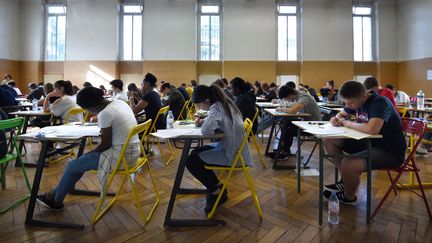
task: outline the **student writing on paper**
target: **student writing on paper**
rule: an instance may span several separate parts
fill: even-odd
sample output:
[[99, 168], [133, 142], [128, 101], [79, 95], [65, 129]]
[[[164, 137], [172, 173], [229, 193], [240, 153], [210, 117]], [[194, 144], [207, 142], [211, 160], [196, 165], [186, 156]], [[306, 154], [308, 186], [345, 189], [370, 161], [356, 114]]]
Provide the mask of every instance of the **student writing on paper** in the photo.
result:
[[[237, 106], [241, 112], [243, 119], [249, 118], [252, 122], [256, 112], [256, 97], [254, 93], [253, 88], [251, 84], [246, 82], [242, 79], [236, 76], [231, 82], [231, 89], [234, 96], [234, 100]], [[258, 119], [255, 119], [253, 126], [253, 131], [255, 134], [258, 126]]]
[[[329, 121], [335, 126], [342, 126], [372, 135], [381, 134], [382, 138], [376, 139], [372, 139], [371, 161], [372, 169], [389, 168], [398, 168], [403, 164], [406, 148], [406, 142], [402, 130], [401, 121], [399, 115], [390, 100], [384, 97], [380, 96], [375, 92], [368, 93], [364, 85], [356, 81], [346, 81], [340, 89], [340, 95], [346, 106], [343, 110]], [[340, 202], [344, 204], [355, 204], [357, 200], [356, 192], [360, 182], [360, 174], [367, 170], [366, 158], [332, 158], [341, 175], [342, 179], [338, 183], [325, 186], [324, 196], [329, 199], [331, 192], [335, 192]], [[343, 152], [350, 154], [363, 155], [367, 155], [366, 140], [340, 139], [326, 139], [323, 143], [328, 154], [339, 154]], [[346, 120], [350, 115], [355, 115], [356, 119], [355, 121]]]
[[[202, 85], [198, 85], [194, 90], [192, 97], [193, 102], [199, 106], [199, 109], [208, 110], [207, 118], [204, 119], [198, 118], [195, 122], [197, 126], [201, 126], [201, 131], [203, 135], [208, 135], [213, 134], [218, 131], [224, 132], [224, 138], [217, 143], [200, 147], [193, 150], [189, 156], [186, 165], [187, 169], [207, 188], [206, 205], [204, 209], [206, 213], [210, 212], [220, 192], [221, 187], [219, 180], [214, 171], [205, 168], [206, 165], [210, 165], [231, 166], [238, 150], [245, 136], [245, 132], [241, 113], [233, 101], [227, 97], [223, 90], [215, 85], [208, 86]], [[246, 164], [251, 165], [252, 161], [247, 144], [243, 151], [243, 158]], [[219, 204], [220, 205], [226, 202], [228, 198], [226, 189]]]
[[[101, 129], [101, 142], [95, 149], [68, 163], [58, 184], [53, 190], [37, 197], [37, 202], [43, 206], [53, 210], [62, 210], [64, 206], [63, 202], [66, 196], [74, 187], [77, 181], [82, 177], [85, 172], [92, 170], [98, 170], [98, 178], [102, 190], [104, 190], [108, 173], [111, 171], [121, 153], [121, 150], [130, 130], [137, 124], [132, 111], [128, 105], [122, 101], [111, 102], [104, 99], [104, 92], [100, 89], [93, 87], [87, 87], [78, 92], [77, 99], [78, 104], [88, 112], [98, 116], [98, 122]], [[136, 134], [130, 141], [125, 153], [125, 157], [126, 161], [130, 166], [134, 164], [140, 155], [139, 140]]]
[[[305, 118], [305, 120], [314, 121], [321, 121], [321, 114], [318, 105], [313, 97], [305, 92], [299, 91], [287, 86], [282, 86], [279, 90], [279, 98], [285, 100], [285, 101], [296, 102], [295, 104], [288, 108], [284, 108], [280, 107], [276, 109], [279, 112], [283, 112], [290, 113], [294, 114], [299, 112], [306, 113], [310, 114], [310, 116]], [[294, 137], [297, 136], [297, 126], [295, 126], [291, 123], [288, 123], [286, 129], [285, 136], [279, 140], [282, 142], [282, 148], [280, 152], [280, 159], [287, 158], [291, 153], [290, 147], [292, 146]], [[276, 137], [280, 136], [280, 134], [277, 134]], [[275, 154], [269, 154], [274, 155]]]

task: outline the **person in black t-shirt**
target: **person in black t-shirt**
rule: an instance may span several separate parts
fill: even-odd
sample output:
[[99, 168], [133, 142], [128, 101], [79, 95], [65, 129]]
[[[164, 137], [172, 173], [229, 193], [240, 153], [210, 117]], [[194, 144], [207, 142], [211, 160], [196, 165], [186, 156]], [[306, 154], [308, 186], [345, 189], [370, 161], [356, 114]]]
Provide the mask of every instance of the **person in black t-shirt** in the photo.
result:
[[0, 86], [0, 107], [15, 106], [18, 104], [13, 95], [9, 90], [3, 88], [3, 86]]
[[162, 113], [159, 117], [157, 121], [155, 121], [157, 114], [162, 107], [161, 102], [160, 96], [154, 90], [155, 86], [156, 88], [157, 78], [153, 74], [147, 73], [142, 83], [142, 88], [143, 96], [141, 100], [137, 104], [132, 96], [129, 100], [130, 105], [135, 115], [145, 110], [146, 120], [152, 119], [152, 122], [156, 122], [156, 129], [166, 129], [166, 122], [165, 117]]
[[[396, 110], [389, 100], [380, 96], [375, 92], [368, 93], [364, 85], [356, 81], [348, 81], [344, 83], [339, 92], [341, 97], [344, 102], [346, 107], [334, 117], [330, 121], [333, 126], [344, 126], [365, 133], [374, 135], [379, 134], [383, 137], [379, 139], [372, 139], [371, 158], [370, 157], [372, 169], [388, 168], [399, 168], [403, 163], [407, 146], [403, 132], [400, 117]], [[337, 196], [341, 203], [346, 204], [354, 204], [357, 200], [356, 193], [360, 180], [360, 174], [368, 169], [365, 158], [331, 158], [341, 174], [342, 180], [335, 184], [325, 186], [324, 196], [328, 198], [331, 196], [331, 192], [337, 192]], [[324, 141], [325, 150], [330, 154], [340, 154], [344, 152], [357, 155], [367, 155], [367, 150], [365, 140], [343, 139], [328, 139]], [[356, 121], [344, 120], [352, 115], [356, 116]]]
[[[254, 93], [253, 87], [248, 83], [247, 83], [242, 79], [236, 76], [231, 82], [231, 89], [233, 93], [235, 102], [242, 114], [243, 120], [248, 118], [252, 121], [255, 115], [256, 111], [256, 107], [255, 105], [256, 101], [256, 97]], [[258, 119], [255, 119], [253, 126], [253, 131], [255, 134], [257, 129], [258, 123]]]
[[160, 93], [164, 95], [163, 100], [162, 98], [161, 102], [163, 106], [169, 105], [170, 109], [174, 115], [174, 119], [176, 120], [179, 118], [180, 114], [184, 120], [187, 116], [187, 112], [185, 108], [182, 112], [183, 105], [184, 107], [185, 101], [184, 96], [173, 86], [169, 83], [166, 82], [161, 85], [160, 89]]
[[31, 92], [26, 98], [31, 102], [33, 99], [40, 100], [42, 96], [45, 96], [45, 93], [43, 87], [38, 87], [36, 83], [30, 83], [29, 86], [29, 88]]

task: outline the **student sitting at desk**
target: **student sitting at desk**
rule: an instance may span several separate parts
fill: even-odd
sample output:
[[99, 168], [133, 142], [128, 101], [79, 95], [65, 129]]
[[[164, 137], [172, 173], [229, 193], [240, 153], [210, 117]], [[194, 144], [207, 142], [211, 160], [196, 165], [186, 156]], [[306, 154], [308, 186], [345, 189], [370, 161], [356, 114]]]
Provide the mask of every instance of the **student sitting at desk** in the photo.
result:
[[126, 90], [123, 89], [123, 81], [118, 79], [117, 79], [110, 81], [111, 88], [113, 92], [112, 99], [114, 101], [121, 100], [125, 102], [128, 102], [128, 96]]
[[[280, 107], [276, 109], [279, 112], [284, 112], [294, 114], [299, 112], [306, 113], [310, 114], [310, 116], [305, 118], [305, 120], [317, 121], [321, 121], [321, 114], [318, 105], [312, 96], [304, 92], [296, 90], [287, 86], [282, 86], [279, 91], [279, 97], [285, 101], [296, 102], [290, 107], [286, 108]], [[297, 127], [289, 123], [287, 126], [285, 136], [282, 140], [282, 144], [279, 158], [282, 159], [287, 158], [291, 153], [290, 149], [292, 145], [294, 136], [297, 136]], [[276, 137], [280, 135], [279, 133]]]
[[[37, 202], [46, 207], [53, 210], [60, 210], [64, 208], [63, 202], [67, 194], [74, 188], [77, 181], [82, 177], [85, 172], [92, 170], [98, 170], [97, 174], [102, 190], [105, 190], [105, 186], [108, 174], [113, 168], [117, 161], [124, 143], [131, 129], [137, 124], [133, 113], [128, 105], [122, 101], [111, 102], [104, 99], [102, 90], [94, 87], [86, 87], [79, 92], [77, 96], [78, 104], [88, 112], [98, 116], [98, 123], [101, 130], [101, 143], [92, 151], [87, 153], [76, 159], [69, 162], [66, 167], [64, 173], [57, 186], [51, 191], [37, 197]], [[129, 166], [132, 166], [138, 158], [140, 153], [138, 136], [136, 134], [130, 141], [125, 153], [125, 158]]]
[[[374, 92], [368, 93], [365, 86], [356, 81], [346, 81], [340, 89], [340, 94], [346, 106], [343, 110], [329, 121], [335, 126], [342, 126], [372, 135], [381, 134], [382, 138], [372, 140], [371, 157], [371, 163], [372, 169], [389, 168], [399, 168], [402, 164], [404, 160], [406, 148], [406, 144], [399, 115], [390, 101]], [[331, 192], [337, 192], [336, 196], [342, 204], [355, 204], [357, 200], [356, 192], [360, 182], [360, 174], [368, 169], [365, 158], [332, 158], [332, 162], [336, 165], [342, 177], [341, 181], [336, 184], [325, 186], [324, 195], [327, 199], [331, 196]], [[324, 144], [327, 153], [332, 154], [340, 154], [343, 152], [350, 154], [361, 155], [367, 155], [367, 150], [365, 140], [343, 139], [325, 139]], [[356, 121], [345, 120], [352, 115], [356, 115]]]
[[[51, 112], [53, 115], [61, 118], [63, 122], [64, 122], [67, 115], [70, 109], [78, 107], [76, 102], [76, 98], [73, 94], [73, 90], [72, 85], [70, 81], [59, 80], [54, 83], [54, 91], [50, 92], [46, 97], [43, 104], [43, 108], [45, 112]], [[83, 122], [83, 114], [75, 114], [70, 116], [68, 122]], [[56, 100], [50, 105], [50, 101], [52, 97], [60, 97]]]
[[150, 119], [154, 122], [156, 122], [156, 129], [166, 129], [166, 122], [165, 117], [163, 114], [159, 116], [159, 120], [155, 121], [157, 114], [162, 106], [160, 97], [158, 93], [154, 91], [157, 82], [157, 78], [151, 73], [147, 73], [142, 83], [142, 89], [143, 95], [141, 100], [136, 104], [134, 98], [130, 98], [129, 101], [130, 106], [136, 115], [144, 110], [146, 116], [146, 120]]
[[364, 85], [368, 91], [369, 92], [376, 92], [381, 96], [388, 98], [395, 108], [397, 108], [397, 107], [392, 90], [391, 90], [387, 88], [383, 88], [381, 87], [379, 82], [378, 81], [375, 77], [371, 76], [371, 77], [366, 78], [364, 82]]
[[169, 105], [169, 108], [172, 112], [176, 121], [180, 115], [181, 110], [183, 119], [187, 118], [187, 113], [186, 108], [182, 111], [183, 105], [184, 107], [185, 101], [184, 96], [173, 86], [169, 83], [166, 82], [161, 85], [160, 90], [160, 94], [161, 92], [164, 96], [161, 102], [163, 106]]
[[[256, 111], [256, 99], [252, 85], [250, 83], [246, 83], [242, 78], [236, 77], [231, 82], [231, 88], [234, 98], [235, 103], [241, 112], [244, 121], [247, 117], [252, 121], [255, 115]], [[258, 126], [258, 118], [254, 122], [253, 127], [253, 131], [255, 134]]]
[[[205, 168], [206, 165], [210, 165], [231, 166], [238, 150], [245, 136], [245, 132], [241, 113], [237, 107], [231, 99], [227, 98], [223, 90], [215, 85], [208, 86], [202, 85], [198, 85], [194, 90], [192, 97], [193, 103], [197, 104], [201, 110], [208, 110], [207, 118], [203, 119], [198, 119], [194, 122], [197, 126], [201, 126], [201, 131], [203, 135], [208, 135], [213, 134], [217, 131], [221, 131], [225, 134], [224, 138], [219, 142], [194, 149], [190, 154], [187, 161], [186, 166], [191, 173], [207, 188], [206, 205], [204, 209], [206, 213], [210, 212], [220, 192], [221, 186], [219, 180], [214, 171]], [[243, 151], [243, 158], [246, 164], [251, 165], [252, 161], [247, 144]], [[219, 206], [226, 202], [228, 198], [226, 189], [219, 203]]]
[[44, 97], [45, 93], [43, 87], [39, 87], [36, 83], [33, 82], [29, 84], [30, 95], [29, 93], [26, 98], [28, 99], [31, 103], [33, 99], [40, 100], [43, 95]]

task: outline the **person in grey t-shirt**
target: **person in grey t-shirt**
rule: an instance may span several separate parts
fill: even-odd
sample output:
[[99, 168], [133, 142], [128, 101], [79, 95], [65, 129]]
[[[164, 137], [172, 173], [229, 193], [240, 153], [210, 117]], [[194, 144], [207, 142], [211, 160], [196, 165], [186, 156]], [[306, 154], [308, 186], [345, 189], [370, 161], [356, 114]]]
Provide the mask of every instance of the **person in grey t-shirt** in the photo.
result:
[[[312, 96], [306, 93], [301, 91], [297, 91], [293, 88], [286, 86], [282, 86], [279, 91], [279, 98], [288, 101], [295, 102], [295, 104], [287, 108], [277, 108], [277, 111], [282, 112], [292, 113], [296, 113], [300, 112], [303, 113], [307, 113], [311, 115], [310, 117], [306, 117], [305, 120], [316, 121], [321, 121], [321, 114], [318, 105]], [[293, 142], [293, 137], [297, 136], [297, 130], [298, 128], [290, 123], [287, 125], [287, 129], [284, 137], [282, 140], [282, 150], [280, 153], [280, 158], [284, 158], [291, 154], [290, 148]]]

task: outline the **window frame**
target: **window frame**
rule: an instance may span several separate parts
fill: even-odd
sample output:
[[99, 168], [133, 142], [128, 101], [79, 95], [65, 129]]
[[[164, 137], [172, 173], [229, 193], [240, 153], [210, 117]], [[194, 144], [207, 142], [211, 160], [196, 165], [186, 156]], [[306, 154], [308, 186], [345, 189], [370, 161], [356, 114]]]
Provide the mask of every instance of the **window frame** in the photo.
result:
[[[124, 0], [120, 3], [119, 8], [119, 38], [118, 36], [119, 42], [119, 59], [122, 61], [143, 61], [144, 59], [144, 12], [145, 10], [144, 1], [126, 1]], [[139, 59], [133, 59], [133, 44], [134, 32], [132, 31], [132, 40], [131, 59], [125, 59], [124, 56], [124, 50], [123, 46], [124, 42], [124, 17], [127, 16], [132, 16], [132, 29], [133, 31], [133, 17], [136, 16], [141, 16], [141, 54]], [[141, 13], [125, 13], [124, 11], [124, 7], [127, 6], [137, 6], [140, 5], [141, 7]]]
[[[223, 59], [223, 37], [222, 32], [223, 34], [223, 5], [222, 0], [197, 0], [197, 35], [197, 60], [202, 61], [222, 61]], [[202, 59], [201, 54], [201, 16], [205, 16], [218, 16], [219, 18], [219, 55], [218, 59], [211, 59], [211, 55], [210, 54], [210, 59]], [[219, 8], [219, 12], [217, 13], [202, 13], [201, 11], [201, 7], [203, 6], [218, 6]], [[211, 41], [211, 31], [209, 30], [210, 34], [209, 36]], [[211, 49], [210, 52], [211, 54]]]
[[[58, 1], [51, 3], [49, 2], [45, 3], [44, 8], [44, 35], [43, 39], [44, 41], [43, 56], [45, 61], [65, 61], [66, 59], [67, 36], [67, 6], [66, 1]], [[65, 18], [65, 28], [64, 49], [64, 54], [62, 58], [58, 58], [57, 52], [56, 54], [56, 58], [54, 59], [48, 59], [48, 28], [49, 20], [48, 22], [49, 17], [53, 17], [54, 15], [56, 18], [56, 27], [58, 23], [58, 17], [60, 16], [64, 16]], [[51, 7], [61, 7], [65, 8], [65, 13], [49, 13], [49, 8]], [[58, 40], [56, 36], [56, 49], [57, 51]]]
[[[353, 29], [352, 33], [353, 39], [353, 60], [356, 62], [375, 62], [377, 59], [376, 40], [376, 21], [375, 19], [376, 15], [375, 13], [376, 9], [373, 3], [374, 2], [357, 2], [357, 1], [352, 3], [351, 14], [352, 12], [352, 23]], [[363, 29], [363, 24], [361, 29], [362, 37], [362, 60], [357, 60], [355, 59], [354, 32], [354, 17], [361, 17], [363, 21], [363, 17], [370, 17], [371, 21], [371, 60], [365, 60], [364, 55]], [[367, 14], [354, 14], [354, 13], [353, 9], [356, 7], [366, 7], [371, 8], [371, 11], [369, 15]]]
[[[298, 1], [296, 0], [277, 0], [275, 6], [275, 14], [276, 36], [276, 53], [275, 53], [277, 62], [278, 61], [300, 61], [301, 57], [301, 17], [300, 15], [301, 11], [301, 7]], [[278, 20], [279, 16], [296, 16], [296, 53], [296, 59], [294, 60], [289, 60], [288, 56], [288, 45], [287, 48], [287, 52], [286, 54], [288, 59], [282, 60], [279, 57], [279, 28], [278, 26], [279, 22]], [[279, 8], [282, 6], [295, 6], [296, 8], [296, 12], [295, 14], [289, 13], [279, 13]], [[287, 32], [288, 30], [288, 18], [287, 20]]]

